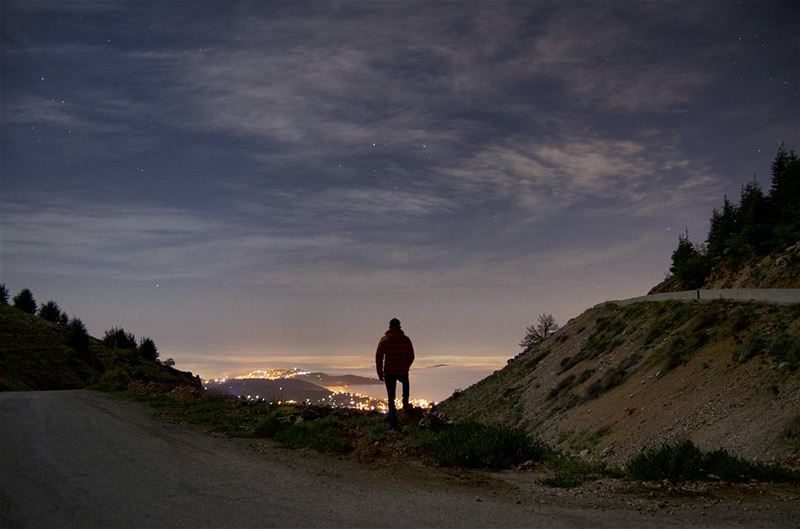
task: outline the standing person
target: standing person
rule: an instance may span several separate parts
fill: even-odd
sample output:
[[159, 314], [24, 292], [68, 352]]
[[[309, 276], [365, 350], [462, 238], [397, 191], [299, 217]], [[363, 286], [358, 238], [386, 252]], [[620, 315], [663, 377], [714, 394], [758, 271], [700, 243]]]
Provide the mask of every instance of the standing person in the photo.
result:
[[389, 411], [388, 421], [392, 428], [397, 428], [397, 412], [395, 402], [397, 380], [402, 383], [402, 401], [404, 410], [409, 408], [409, 382], [408, 371], [414, 360], [414, 350], [410, 339], [402, 331], [400, 321], [396, 318], [392, 318], [389, 323], [389, 328], [379, 342], [376, 351], [376, 367], [378, 378], [386, 383]]

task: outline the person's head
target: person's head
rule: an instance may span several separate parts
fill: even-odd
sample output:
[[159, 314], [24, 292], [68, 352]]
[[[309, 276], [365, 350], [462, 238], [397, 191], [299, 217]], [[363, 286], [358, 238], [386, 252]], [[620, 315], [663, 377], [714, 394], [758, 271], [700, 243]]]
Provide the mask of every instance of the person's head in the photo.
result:
[[389, 323], [389, 329], [399, 329], [401, 328], [401, 324], [398, 318], [392, 318]]

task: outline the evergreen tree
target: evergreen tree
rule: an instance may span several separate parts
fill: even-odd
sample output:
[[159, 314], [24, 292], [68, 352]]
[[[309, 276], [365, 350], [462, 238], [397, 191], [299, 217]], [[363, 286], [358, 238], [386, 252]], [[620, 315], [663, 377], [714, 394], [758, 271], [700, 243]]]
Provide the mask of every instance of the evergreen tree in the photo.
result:
[[741, 229], [741, 235], [744, 242], [748, 247], [748, 254], [753, 255], [762, 255], [772, 250], [772, 227], [769, 201], [755, 180], [742, 188], [740, 203], [738, 209], [738, 218]]
[[691, 289], [700, 288], [703, 284], [710, 270], [709, 262], [707, 256], [689, 240], [688, 229], [685, 234], [679, 236], [679, 242], [678, 246], [672, 255], [672, 263], [670, 267], [670, 272], [680, 281], [684, 288]]
[[125, 330], [119, 327], [113, 327], [105, 332], [102, 342], [109, 348], [116, 349], [137, 350], [137, 344], [134, 335], [125, 331]]
[[141, 339], [138, 348], [138, 352], [140, 356], [146, 359], [154, 361], [158, 359], [159, 354], [155, 342], [151, 338], [147, 337]]
[[69, 323], [70, 319], [68, 315], [65, 311], [62, 311], [58, 321], [58, 324], [63, 327], [67, 327]]
[[800, 161], [794, 151], [787, 151], [782, 144], [772, 164], [772, 179], [770, 197], [772, 203], [774, 218], [774, 225], [775, 245], [780, 246], [793, 243], [800, 240]]
[[7, 305], [8, 303], [9, 292], [5, 284], [3, 283], [1, 284], [0, 285], [0, 303]]
[[13, 306], [30, 314], [36, 314], [37, 309], [37, 305], [32, 293], [29, 289], [25, 288], [18, 293], [13, 300]]
[[88, 352], [89, 336], [85, 326], [81, 320], [77, 318], [72, 318], [67, 325], [67, 341], [68, 345], [77, 351], [83, 353]]
[[721, 212], [714, 209], [710, 222], [710, 227], [707, 242], [708, 255], [713, 260], [725, 257], [730, 254], [732, 238], [738, 233], [738, 210], [724, 195], [723, 206]]
[[77, 352], [79, 355], [91, 365], [94, 365], [94, 360], [90, 353], [89, 344], [89, 336], [85, 326], [81, 320], [77, 318], [72, 318], [66, 326], [67, 336], [67, 345]]
[[51, 322], [58, 323], [62, 320], [62, 312], [56, 302], [51, 300], [44, 304], [40, 307], [38, 313], [39, 317]]

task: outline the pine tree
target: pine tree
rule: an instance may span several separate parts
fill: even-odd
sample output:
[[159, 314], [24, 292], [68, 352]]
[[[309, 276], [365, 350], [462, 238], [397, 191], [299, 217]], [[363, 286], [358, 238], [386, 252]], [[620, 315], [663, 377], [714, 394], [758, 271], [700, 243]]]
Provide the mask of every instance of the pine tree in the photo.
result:
[[40, 307], [38, 313], [39, 317], [51, 322], [58, 323], [62, 320], [62, 312], [56, 302], [51, 300], [44, 304]]
[[800, 161], [794, 151], [787, 151], [782, 144], [772, 164], [772, 179], [770, 197], [774, 218], [774, 227], [775, 245], [780, 246], [793, 243], [800, 240]]
[[155, 342], [151, 338], [147, 337], [141, 339], [138, 348], [138, 352], [140, 356], [146, 359], [154, 361], [158, 359], [159, 354]]
[[114, 349], [137, 350], [137, 345], [136, 340], [133, 334], [127, 332], [123, 329], [119, 327], [113, 327], [105, 332], [102, 342], [108, 347]]
[[693, 289], [702, 287], [706, 277], [710, 270], [709, 261], [706, 254], [700, 250], [690, 241], [688, 231], [684, 234], [679, 236], [679, 241], [678, 246], [672, 255], [672, 263], [670, 267], [670, 271], [680, 282], [684, 288]]
[[88, 363], [93, 366], [96, 362], [90, 352], [89, 343], [89, 336], [85, 326], [81, 320], [77, 318], [72, 318], [66, 326], [67, 336], [67, 345], [74, 350]]
[[8, 303], [9, 293], [7, 288], [5, 284], [3, 283], [1, 284], [0, 285], [0, 303], [3, 304], [7, 305]]
[[18, 293], [13, 300], [13, 306], [30, 314], [36, 314], [37, 309], [37, 305], [32, 293], [29, 289], [25, 288]]

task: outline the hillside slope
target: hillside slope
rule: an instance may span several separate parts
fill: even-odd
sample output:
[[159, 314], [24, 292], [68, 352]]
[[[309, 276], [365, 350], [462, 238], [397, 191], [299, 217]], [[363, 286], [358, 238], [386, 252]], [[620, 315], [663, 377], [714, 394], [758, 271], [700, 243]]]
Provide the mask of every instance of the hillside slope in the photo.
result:
[[76, 389], [100, 382], [112, 382], [125, 385], [128, 381], [156, 382], [178, 385], [190, 385], [201, 389], [200, 381], [188, 373], [141, 358], [135, 351], [110, 349], [97, 339], [89, 337], [89, 355], [81, 355], [68, 345], [67, 330], [61, 326], [7, 305], [0, 303], [0, 391]]
[[800, 415], [800, 306], [774, 306], [717, 301], [709, 303], [689, 302], [651, 302], [620, 306], [608, 303], [589, 309], [534, 349], [515, 358], [503, 369], [444, 402], [441, 409], [451, 418], [520, 427], [561, 449], [589, 458], [623, 462], [645, 447], [688, 438], [705, 449], [723, 447], [751, 459], [783, 459], [797, 456], [800, 443], [786, 434], [788, 425]]
[[[800, 241], [784, 250], [754, 259], [738, 266], [723, 263], [719, 263], [713, 267], [703, 283], [702, 288], [709, 289], [736, 288], [800, 288]], [[682, 284], [675, 276], [671, 275], [650, 290], [649, 294], [665, 292], [674, 292], [686, 289], [686, 285]]]

